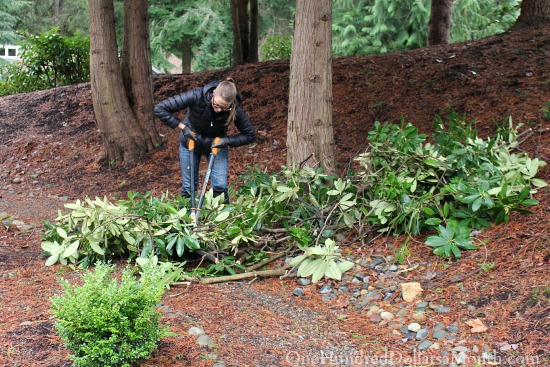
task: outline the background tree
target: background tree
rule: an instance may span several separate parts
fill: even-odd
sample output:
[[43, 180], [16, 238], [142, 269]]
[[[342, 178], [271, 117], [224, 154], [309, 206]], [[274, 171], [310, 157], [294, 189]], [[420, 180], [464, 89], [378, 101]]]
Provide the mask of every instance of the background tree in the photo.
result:
[[447, 44], [450, 42], [451, 24], [453, 0], [431, 0], [431, 7], [429, 23], [427, 44], [432, 45]]
[[333, 0], [333, 19], [332, 23], [333, 53], [336, 56], [343, 56], [364, 54], [368, 48], [372, 47], [373, 39], [368, 32], [368, 25], [365, 20], [366, 8], [373, 0]]
[[30, 1], [16, 0], [0, 0], [0, 45], [7, 44], [15, 44], [20, 39], [20, 35], [17, 34], [16, 29], [17, 25], [20, 20], [19, 14], [22, 14], [30, 5]]
[[148, 0], [128, 0], [124, 2], [124, 39], [122, 57], [122, 74], [125, 90], [131, 107], [141, 131], [147, 135], [146, 142], [151, 142], [154, 147], [148, 147], [149, 151], [161, 143], [160, 137], [154, 126], [152, 75], [151, 55], [150, 50], [148, 19]]
[[287, 164], [291, 167], [307, 166], [324, 168], [327, 173], [336, 175], [336, 169], [334, 151], [334, 138], [332, 120], [332, 48], [331, 26], [332, 0], [297, 0], [296, 5], [295, 27], [290, 65], [289, 100], [287, 134]]
[[[334, 18], [333, 23], [334, 53], [339, 56], [387, 52], [423, 47], [428, 43], [428, 24], [431, 12], [431, 0], [334, 0]], [[519, 0], [453, 0], [450, 41], [455, 42], [476, 39], [503, 32], [510, 28], [514, 23], [519, 13]]]
[[89, 24], [87, 4], [87, 0], [33, 0], [30, 8], [22, 15], [23, 21], [23, 27], [29, 34], [38, 34], [47, 29], [58, 27], [61, 35], [66, 36], [72, 36], [81, 33], [87, 36], [89, 32]]
[[516, 28], [529, 27], [537, 27], [550, 24], [550, 0], [523, 0], [521, 3], [521, 10], [520, 15], [514, 27]]
[[[156, 0], [150, 0], [149, 12], [151, 21], [151, 45], [153, 65], [163, 70], [168, 70], [174, 67], [166, 59], [171, 53], [182, 60], [182, 73], [201, 70], [208, 68], [225, 67], [229, 65], [229, 52], [231, 48], [227, 43], [231, 41], [230, 27], [226, 24], [230, 23], [229, 8], [221, 2], [196, 1]], [[210, 44], [213, 52], [212, 58], [206, 58], [206, 66], [194, 58], [204, 50], [204, 44]], [[224, 60], [224, 65], [219, 65], [216, 60]]]
[[[258, 62], [258, 0], [231, 0], [231, 13], [233, 29], [233, 46], [234, 64], [238, 65], [246, 63], [253, 63]], [[248, 10], [250, 6], [250, 15]]]
[[366, 15], [364, 19], [367, 24], [368, 34], [372, 39], [372, 43], [371, 47], [367, 48], [367, 53], [382, 52], [389, 52], [414, 48], [423, 47], [426, 45], [430, 0], [373, 0], [370, 5], [365, 6]]
[[513, 26], [519, 14], [519, 8], [520, 0], [454, 0], [452, 15], [451, 42], [458, 42], [477, 39], [505, 32]]
[[[113, 0], [89, 0], [90, 34], [90, 66], [92, 98], [94, 111], [109, 163], [126, 164], [135, 164], [141, 156], [155, 148], [155, 144], [137, 121], [126, 95], [120, 66], [118, 58], [118, 49], [116, 41], [114, 8]], [[133, 47], [146, 47], [145, 43]]]

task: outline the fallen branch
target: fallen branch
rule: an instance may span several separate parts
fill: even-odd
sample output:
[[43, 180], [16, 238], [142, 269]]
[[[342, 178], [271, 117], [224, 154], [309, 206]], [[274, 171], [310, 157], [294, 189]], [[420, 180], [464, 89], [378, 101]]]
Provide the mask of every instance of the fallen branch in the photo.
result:
[[248, 268], [248, 271], [254, 271], [259, 268], [263, 267], [265, 265], [282, 257], [288, 254], [286, 252], [282, 252], [273, 256], [258, 263], [253, 265]]
[[206, 258], [212, 262], [216, 264], [218, 263], [218, 259], [212, 254], [203, 250], [199, 249], [200, 250], [195, 250], [196, 253], [200, 255], [204, 258]]
[[175, 282], [170, 284], [170, 286], [174, 286], [187, 285], [189, 281], [202, 284], [210, 284], [226, 282], [252, 278], [262, 277], [281, 276], [286, 274], [290, 266], [286, 265], [276, 269], [260, 271], [255, 271], [226, 276], [206, 278], [192, 277], [183, 276], [184, 282]]

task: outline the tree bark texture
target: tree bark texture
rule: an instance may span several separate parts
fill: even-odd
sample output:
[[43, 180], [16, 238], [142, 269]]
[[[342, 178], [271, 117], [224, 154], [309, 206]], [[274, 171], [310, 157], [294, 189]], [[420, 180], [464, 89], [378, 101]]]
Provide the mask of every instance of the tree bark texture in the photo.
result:
[[119, 62], [115, 31], [115, 24], [113, 0], [88, 0], [90, 24], [90, 74], [92, 98], [95, 116], [110, 164], [133, 164], [137, 162], [138, 158], [147, 152], [147, 144], [144, 140], [126, 95]]
[[259, 19], [258, 10], [258, 0], [250, 0], [250, 34], [249, 38], [250, 44], [250, 59], [249, 57], [251, 63], [255, 63], [259, 62], [259, 57], [258, 34], [258, 23]]
[[243, 57], [243, 63], [250, 63], [250, 49], [249, 40], [250, 32], [249, 27], [248, 4], [248, 0], [237, 0], [238, 4], [238, 18], [240, 34], [240, 40]]
[[287, 163], [289, 167], [300, 168], [305, 166], [314, 167], [322, 166], [328, 174], [336, 174], [334, 140], [332, 120], [332, 47], [331, 20], [332, 4], [331, 0], [297, 0], [290, 68], [288, 121], [287, 128]]
[[192, 53], [191, 38], [186, 36], [182, 41], [181, 45], [182, 57], [182, 73], [191, 73], [191, 69], [192, 59], [193, 54]]
[[238, 0], [230, 0], [231, 8], [231, 14], [233, 30], [233, 65], [242, 65], [244, 62], [242, 46], [241, 41], [241, 35], [238, 7], [239, 9]]
[[142, 135], [143, 141], [148, 152], [152, 151], [162, 142], [155, 127], [153, 109], [152, 68], [149, 36], [148, 0], [125, 0], [124, 5], [124, 33], [122, 71], [122, 75], [127, 97]]
[[550, 0], [523, 0], [521, 4], [521, 8], [520, 15], [514, 26], [515, 30], [516, 29], [527, 27], [538, 27], [548, 25], [550, 24]]
[[452, 14], [453, 0], [431, 0], [431, 9], [428, 33], [428, 46], [433, 45], [448, 44], [450, 41], [451, 26]]

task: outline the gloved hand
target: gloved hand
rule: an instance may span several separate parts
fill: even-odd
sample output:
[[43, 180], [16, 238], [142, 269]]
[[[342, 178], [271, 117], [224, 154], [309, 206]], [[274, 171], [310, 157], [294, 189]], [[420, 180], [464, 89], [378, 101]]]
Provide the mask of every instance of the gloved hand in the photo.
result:
[[195, 136], [193, 132], [189, 127], [184, 125], [184, 129], [182, 131], [183, 135], [183, 139], [182, 140], [185, 145], [188, 145], [190, 139], [192, 140], [196, 140]]
[[214, 140], [211, 146], [211, 148], [222, 148], [228, 145], [229, 139], [226, 137], [221, 137], [217, 143]]

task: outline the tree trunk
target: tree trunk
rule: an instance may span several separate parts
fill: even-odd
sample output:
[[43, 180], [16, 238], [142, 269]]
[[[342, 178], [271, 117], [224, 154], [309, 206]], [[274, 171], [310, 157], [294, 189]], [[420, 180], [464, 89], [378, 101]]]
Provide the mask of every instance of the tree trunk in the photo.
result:
[[250, 0], [250, 34], [249, 38], [250, 48], [250, 62], [255, 63], [259, 62], [259, 58], [258, 35], [258, 22], [259, 18], [258, 13], [258, 0]]
[[336, 171], [334, 151], [335, 147], [332, 122], [332, 45], [331, 24], [332, 0], [296, 0], [295, 26], [290, 65], [289, 100], [287, 134], [287, 163], [289, 167], [300, 168], [304, 166], [316, 167], [320, 166], [324, 168], [327, 173], [335, 175]]
[[250, 52], [249, 37], [250, 33], [249, 28], [248, 3], [248, 0], [238, 0], [238, 19], [240, 34], [240, 40], [243, 58], [243, 63], [250, 63]]
[[54, 5], [53, 3], [54, 9], [54, 15], [55, 23], [58, 27], [59, 26], [60, 10], [60, 0], [54, 0]]
[[90, 24], [90, 72], [92, 99], [96, 119], [107, 155], [110, 164], [125, 164], [130, 165], [136, 163], [141, 156], [148, 152], [153, 145], [149, 136], [141, 131], [125, 92], [121, 69], [119, 64], [116, 40], [113, 0], [88, 0]]
[[526, 27], [538, 27], [548, 25], [550, 24], [550, 0], [523, 0], [521, 4], [521, 10], [520, 15], [514, 26], [514, 29], [518, 29]]
[[147, 145], [147, 151], [152, 151], [161, 144], [161, 139], [155, 127], [153, 109], [152, 69], [149, 37], [148, 4], [148, 0], [126, 0], [124, 4], [124, 36], [122, 66], [122, 75], [127, 96], [143, 138], [143, 143]]
[[431, 11], [429, 23], [428, 38], [428, 46], [433, 45], [447, 44], [450, 42], [451, 24], [452, 14], [453, 0], [431, 0]]
[[239, 6], [238, 4], [238, 0], [231, 0], [231, 14], [233, 29], [233, 65], [240, 65], [244, 63], [242, 47], [241, 40], [241, 34], [239, 22], [239, 14], [238, 10]]
[[191, 73], [192, 53], [191, 40], [189, 37], [185, 37], [182, 41], [181, 49], [182, 53], [182, 73]]

